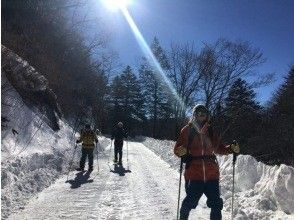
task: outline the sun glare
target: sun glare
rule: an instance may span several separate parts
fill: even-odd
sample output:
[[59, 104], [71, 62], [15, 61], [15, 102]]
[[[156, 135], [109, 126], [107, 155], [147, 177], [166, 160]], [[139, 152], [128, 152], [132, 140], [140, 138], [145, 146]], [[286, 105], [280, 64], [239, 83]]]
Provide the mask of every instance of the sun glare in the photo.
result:
[[180, 105], [182, 109], [187, 109], [184, 102], [183, 101], [179, 95], [178, 95], [176, 90], [164, 72], [155, 56], [154, 55], [151, 50], [143, 36], [132, 17], [129, 12], [127, 6], [131, 4], [133, 0], [103, 0], [104, 4], [109, 8], [109, 10], [115, 11], [120, 10], [124, 16], [130, 27], [138, 43], [146, 57], [152, 66], [156, 69], [157, 79], [163, 82], [174, 96]]
[[125, 8], [131, 3], [131, 0], [103, 0], [104, 3], [107, 7], [108, 8], [111, 10], [115, 11], [120, 9]]

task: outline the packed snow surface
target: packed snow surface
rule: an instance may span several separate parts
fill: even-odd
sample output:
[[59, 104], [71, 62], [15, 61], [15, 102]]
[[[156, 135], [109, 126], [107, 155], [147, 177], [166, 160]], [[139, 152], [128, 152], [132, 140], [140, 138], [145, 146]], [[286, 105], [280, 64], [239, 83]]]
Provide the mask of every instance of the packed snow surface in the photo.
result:
[[[108, 146], [100, 155], [99, 166], [99, 173], [96, 161], [95, 170], [90, 175], [74, 171], [70, 173], [67, 182], [67, 175], [63, 175], [53, 184], [34, 197], [24, 209], [17, 213], [10, 216], [9, 219], [128, 219], [176, 219], [177, 196], [179, 173], [171, 166], [141, 143], [135, 142], [130, 142], [124, 146], [123, 167], [114, 166], [111, 161], [112, 157], [108, 157], [109, 153], [113, 154], [113, 147]], [[293, 219], [293, 168], [285, 166], [279, 166], [270, 167], [255, 161], [251, 156], [239, 156], [236, 166], [236, 190], [235, 219]], [[230, 219], [231, 183], [232, 171], [230, 157], [219, 157], [222, 175], [221, 184], [222, 196], [225, 202], [223, 213], [223, 219]], [[209, 210], [206, 206], [206, 199], [203, 195], [198, 206], [191, 214], [191, 219], [209, 219]], [[172, 149], [172, 145], [162, 145], [162, 153]], [[153, 147], [157, 142], [162, 144], [166, 142], [149, 139], [148, 144], [153, 143]], [[181, 199], [185, 194], [182, 186]], [[250, 173], [245, 172], [248, 168]]]
[[[71, 172], [68, 183], [66, 175], [58, 180], [53, 185], [46, 189], [33, 199], [30, 202], [23, 211], [15, 215], [11, 215], [9, 219], [110, 219], [175, 219], [177, 202], [178, 174], [176, 170], [170, 168], [168, 164], [160, 159], [159, 157], [140, 143], [133, 142], [129, 142], [128, 149], [129, 163], [126, 157], [126, 145], [125, 151], [123, 167], [115, 166], [110, 162], [108, 167], [108, 161], [107, 157], [103, 158], [100, 162], [99, 174], [96, 169], [90, 176], [86, 173], [82, 174], [78, 172]], [[202, 219], [206, 219], [209, 214], [209, 210], [205, 207], [204, 199], [199, 206], [200, 208], [193, 214], [194, 218]], [[109, 145], [106, 152], [110, 151]]]

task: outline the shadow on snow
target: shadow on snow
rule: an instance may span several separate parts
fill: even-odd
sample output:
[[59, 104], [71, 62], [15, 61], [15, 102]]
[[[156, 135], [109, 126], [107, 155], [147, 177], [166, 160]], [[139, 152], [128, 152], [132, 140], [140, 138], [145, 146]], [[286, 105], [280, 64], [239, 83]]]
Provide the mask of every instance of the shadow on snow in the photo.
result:
[[93, 182], [93, 179], [89, 179], [90, 175], [91, 172], [87, 172], [89, 171], [85, 172], [78, 172], [76, 175], [75, 179], [66, 181], [71, 184], [71, 188], [74, 189], [79, 188], [82, 184], [91, 183]]
[[116, 164], [114, 166], [114, 170], [110, 170], [110, 172], [116, 173], [120, 175], [118, 176], [125, 176], [125, 173], [129, 173], [132, 171], [128, 169], [126, 169], [122, 166], [124, 165], [120, 165]]

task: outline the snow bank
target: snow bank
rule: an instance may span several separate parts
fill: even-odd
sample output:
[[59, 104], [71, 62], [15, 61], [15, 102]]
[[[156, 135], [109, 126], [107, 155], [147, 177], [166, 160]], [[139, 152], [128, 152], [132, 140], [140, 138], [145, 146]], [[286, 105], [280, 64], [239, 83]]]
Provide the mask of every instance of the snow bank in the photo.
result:
[[[61, 122], [61, 130], [57, 133], [52, 133], [51, 129], [47, 131], [45, 127], [35, 134], [26, 150], [19, 154], [11, 154], [4, 152], [2, 156], [1, 169], [1, 188], [2, 194], [1, 198], [2, 206], [2, 218], [7, 218], [12, 213], [14, 213], [24, 208], [29, 199], [45, 188], [49, 186], [61, 175], [67, 174], [71, 158], [72, 158], [74, 142], [72, 129], [67, 125]], [[99, 137], [100, 147], [99, 151], [103, 151], [110, 141], [103, 137]], [[80, 150], [75, 153], [73, 168], [77, 167], [80, 154]], [[6, 136], [8, 140], [5, 137], [2, 141], [7, 149], [12, 141]], [[20, 146], [15, 148], [18, 153], [20, 147], [29, 140], [24, 140], [25, 143], [19, 142]], [[31, 126], [34, 130], [36, 128], [33, 121]]]
[[[2, 97], [2, 107], [1, 118], [2, 120], [1, 133], [1, 216], [4, 220], [11, 214], [23, 208], [30, 198], [54, 182], [59, 176], [67, 173], [69, 168], [69, 160], [71, 160], [75, 144], [74, 133], [73, 129], [67, 124], [59, 120], [59, 126], [60, 130], [56, 132], [51, 129], [48, 124], [45, 117], [28, 107], [20, 95], [10, 83], [4, 74], [1, 74], [1, 79]], [[109, 139], [102, 137], [99, 139], [101, 146], [99, 151], [103, 151], [105, 146], [109, 144]], [[80, 151], [78, 150], [74, 160], [73, 168], [77, 166]]]
[[[250, 219], [294, 219], [294, 167], [284, 165], [278, 166], [269, 166], [257, 161], [252, 157], [248, 155], [240, 155], [237, 160], [235, 174], [235, 198], [234, 211], [235, 219], [241, 220]], [[221, 186], [221, 193], [224, 200], [224, 212], [231, 213], [232, 179], [232, 155], [227, 156], [218, 156], [218, 159], [220, 167], [221, 178], [220, 182]], [[166, 140], [158, 140], [151, 138], [140, 138], [143, 144], [157, 154], [164, 160], [170, 164], [173, 168], [178, 169], [180, 164], [178, 158], [174, 156], [173, 149], [175, 142]]]

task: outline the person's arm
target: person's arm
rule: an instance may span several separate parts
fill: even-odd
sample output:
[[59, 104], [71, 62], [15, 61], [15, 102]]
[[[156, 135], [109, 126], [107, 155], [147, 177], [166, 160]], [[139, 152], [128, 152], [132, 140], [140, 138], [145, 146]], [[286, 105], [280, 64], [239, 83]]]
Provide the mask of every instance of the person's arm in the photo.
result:
[[76, 140], [76, 143], [81, 143], [83, 138], [83, 131], [81, 130], [80, 134], [80, 138]]
[[95, 143], [98, 143], [98, 139], [96, 134], [93, 130], [93, 132]]
[[187, 126], [185, 127], [181, 130], [181, 131], [176, 143], [174, 147], [174, 154], [179, 157], [181, 157], [185, 155], [186, 154], [187, 154], [188, 135], [189, 128]]
[[112, 132], [111, 136], [111, 140], [113, 140], [115, 137], [116, 130], [114, 129]]
[[227, 155], [233, 153], [232, 149], [231, 149], [230, 145], [226, 145], [222, 143], [222, 141], [220, 137], [216, 135], [214, 135], [213, 138], [213, 146], [215, 146], [215, 148], [214, 152], [217, 154], [223, 155]]

